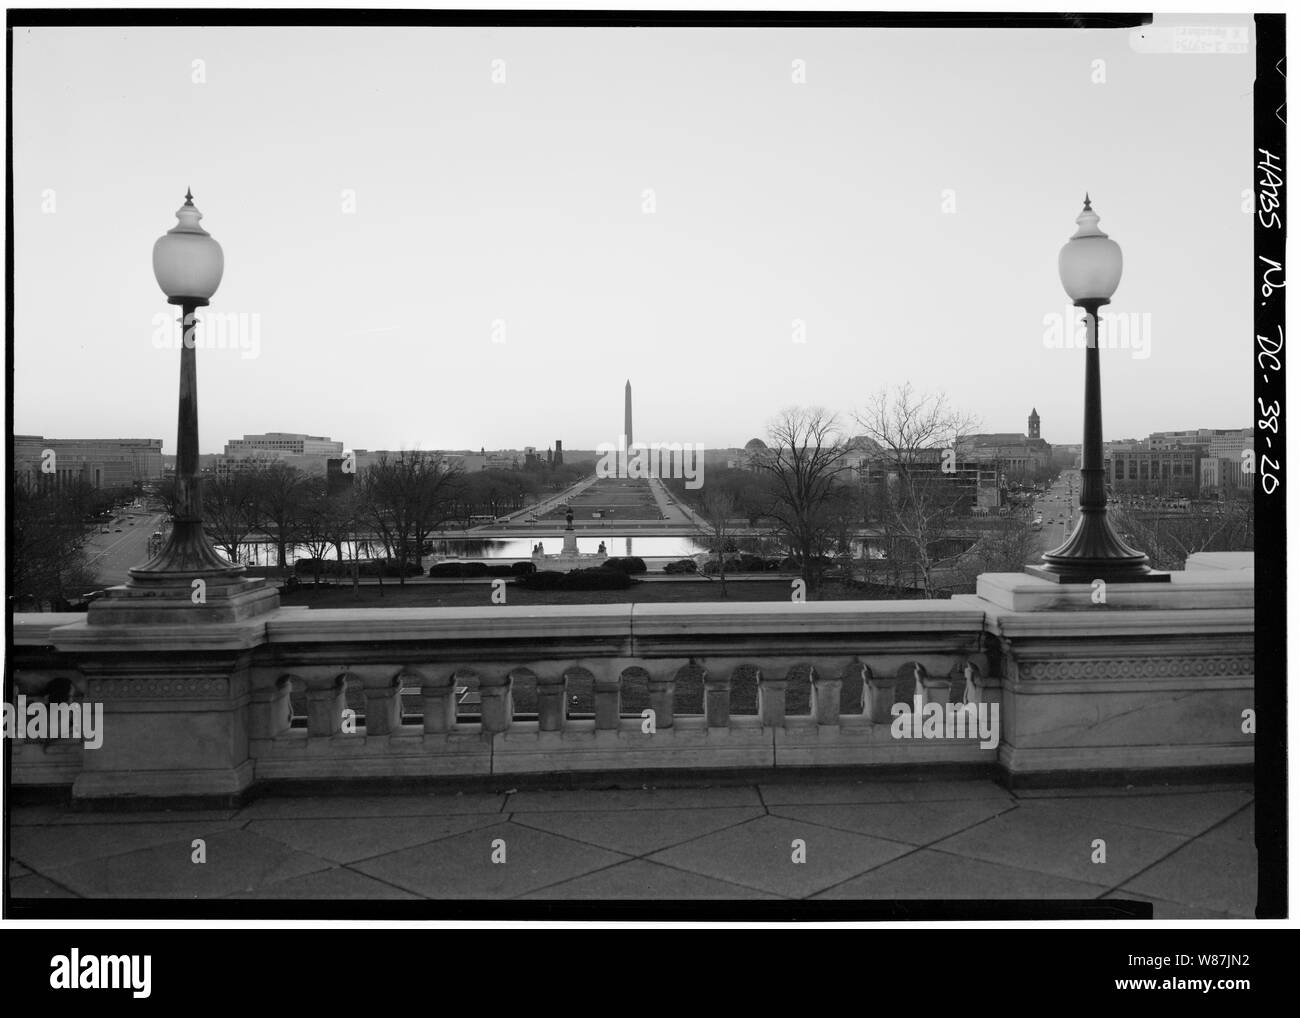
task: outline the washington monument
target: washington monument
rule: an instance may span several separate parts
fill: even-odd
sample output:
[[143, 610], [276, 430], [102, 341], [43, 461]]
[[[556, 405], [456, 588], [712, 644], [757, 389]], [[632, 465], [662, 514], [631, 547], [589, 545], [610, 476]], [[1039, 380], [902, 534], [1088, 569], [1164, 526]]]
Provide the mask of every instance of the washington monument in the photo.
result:
[[629, 379], [625, 384], [625, 419], [623, 432], [625, 447], [630, 447], [633, 442], [632, 419], [632, 391]]

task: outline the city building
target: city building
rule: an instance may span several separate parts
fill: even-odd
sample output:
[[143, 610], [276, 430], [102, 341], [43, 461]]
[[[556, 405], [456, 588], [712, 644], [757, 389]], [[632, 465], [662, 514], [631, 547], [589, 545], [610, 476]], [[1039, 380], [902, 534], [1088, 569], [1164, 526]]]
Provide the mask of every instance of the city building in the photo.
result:
[[[1130, 439], [1106, 443], [1107, 478], [1115, 490], [1179, 491], [1193, 497], [1202, 491], [1225, 490], [1248, 490], [1252, 484], [1249, 469], [1243, 466], [1242, 454], [1246, 450], [1255, 450], [1253, 429], [1199, 429], [1153, 432], [1144, 440]], [[1194, 457], [1195, 465], [1189, 468], [1189, 460]]]
[[1179, 445], [1168, 448], [1153, 449], [1149, 445], [1113, 443], [1104, 458], [1104, 467], [1108, 488], [1114, 492], [1178, 493], [1190, 497], [1198, 495], [1202, 486], [1201, 475], [1201, 463], [1205, 455], [1205, 447], [1201, 445]]
[[1052, 446], [1041, 438], [1041, 417], [1033, 407], [1027, 421], [1028, 434], [1006, 433], [975, 434], [959, 440], [957, 453], [962, 460], [972, 463], [992, 465], [1006, 477], [1029, 476], [1050, 472], [1053, 465]]
[[[971, 512], [998, 508], [1004, 504], [1004, 476], [995, 464], [956, 460], [950, 466], [945, 462], [944, 449], [916, 450], [907, 466], [913, 484], [942, 485], [950, 491], [959, 511]], [[868, 521], [879, 519], [881, 514], [881, 498], [886, 488], [894, 488], [900, 481], [900, 471], [898, 465], [879, 456], [868, 455], [860, 458], [852, 468], [867, 492], [866, 513]]]
[[1150, 448], [1157, 451], [1182, 446], [1204, 445], [1208, 457], [1240, 457], [1242, 450], [1254, 448], [1253, 430], [1249, 428], [1237, 429], [1202, 429], [1178, 431], [1152, 432], [1147, 441]]
[[1202, 490], [1225, 492], [1232, 491], [1249, 491], [1252, 485], [1252, 474], [1245, 469], [1242, 460], [1239, 456], [1203, 457], [1200, 462], [1200, 486]]
[[15, 435], [13, 439], [12, 470], [27, 481], [44, 476], [52, 477], [58, 486], [83, 481], [96, 488], [116, 488], [160, 480], [163, 476], [162, 439], [52, 439], [41, 436]]
[[1239, 463], [1244, 450], [1254, 450], [1255, 442], [1253, 428], [1210, 431], [1206, 443], [1206, 456], [1211, 457], [1236, 459]]
[[310, 475], [327, 476], [330, 462], [342, 462], [342, 457], [322, 454], [311, 454], [303, 455], [266, 450], [249, 452], [238, 456], [223, 455], [215, 458], [210, 468], [211, 473], [219, 477], [226, 477], [238, 471], [255, 469], [273, 463], [281, 463]]
[[323, 436], [315, 436], [298, 433], [268, 433], [259, 435], [246, 435], [241, 439], [230, 440], [225, 445], [224, 456], [235, 457], [260, 453], [307, 456], [340, 457], [344, 451], [342, 443]]

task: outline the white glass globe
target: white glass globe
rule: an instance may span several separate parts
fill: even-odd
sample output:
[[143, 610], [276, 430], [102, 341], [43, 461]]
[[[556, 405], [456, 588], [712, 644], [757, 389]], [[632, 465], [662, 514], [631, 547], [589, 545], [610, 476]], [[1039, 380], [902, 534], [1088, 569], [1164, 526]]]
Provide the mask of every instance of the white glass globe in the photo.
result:
[[193, 204], [191, 195], [187, 192], [185, 204], [176, 212], [178, 224], [157, 240], [153, 250], [153, 269], [158, 283], [171, 304], [187, 304], [206, 305], [220, 284], [224, 268], [224, 256], [219, 243], [199, 225], [202, 215]]
[[1062, 248], [1059, 257], [1059, 273], [1064, 288], [1074, 303], [1097, 302], [1108, 302], [1119, 285], [1122, 272], [1122, 253], [1119, 246], [1097, 227], [1099, 216], [1092, 210], [1089, 199], [1085, 198], [1084, 209], [1077, 218], [1078, 229]]

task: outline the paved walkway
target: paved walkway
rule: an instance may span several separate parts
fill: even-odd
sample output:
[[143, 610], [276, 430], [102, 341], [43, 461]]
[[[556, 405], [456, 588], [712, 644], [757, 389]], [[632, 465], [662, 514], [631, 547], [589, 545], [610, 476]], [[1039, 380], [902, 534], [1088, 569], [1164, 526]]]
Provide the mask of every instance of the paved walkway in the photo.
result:
[[[241, 809], [197, 812], [85, 813], [48, 805], [11, 808], [9, 887], [14, 898], [513, 899], [681, 899], [1122, 898], [1152, 901], [1156, 918], [1253, 918], [1256, 882], [1253, 791], [1248, 785], [1162, 786], [1008, 792], [990, 781], [832, 781], [590, 791], [518, 791], [259, 799]], [[202, 839], [206, 862], [194, 862], [195, 839]], [[1098, 861], [1097, 839], [1105, 842], [1105, 862]], [[792, 861], [800, 841], [807, 861]]]

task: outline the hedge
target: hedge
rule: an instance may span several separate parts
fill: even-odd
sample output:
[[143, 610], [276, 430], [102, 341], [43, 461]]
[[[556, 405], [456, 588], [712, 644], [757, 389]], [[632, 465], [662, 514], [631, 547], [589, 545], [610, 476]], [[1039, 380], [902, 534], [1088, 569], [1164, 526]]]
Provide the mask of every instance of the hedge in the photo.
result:
[[517, 577], [514, 584], [529, 590], [554, 590], [573, 591], [618, 590], [630, 588], [637, 581], [627, 574], [616, 569], [598, 568], [576, 569], [566, 573], [554, 571], [540, 571]]
[[[317, 576], [348, 579], [352, 577], [354, 563], [350, 560], [325, 559], [321, 560], [305, 558], [295, 560], [294, 573], [300, 577], [313, 577]], [[358, 575], [362, 577], [400, 577], [400, 571], [396, 562], [391, 560], [362, 560], [355, 563]], [[423, 575], [423, 569], [413, 562], [406, 563], [406, 576]]]
[[647, 572], [646, 564], [642, 558], [634, 556], [626, 557], [609, 557], [602, 564], [602, 568], [614, 569], [627, 574], [642, 574]]
[[491, 563], [480, 561], [446, 562], [438, 563], [430, 567], [428, 575], [435, 578], [515, 577], [533, 572], [535, 567], [532, 562], [524, 561], [509, 563]]

